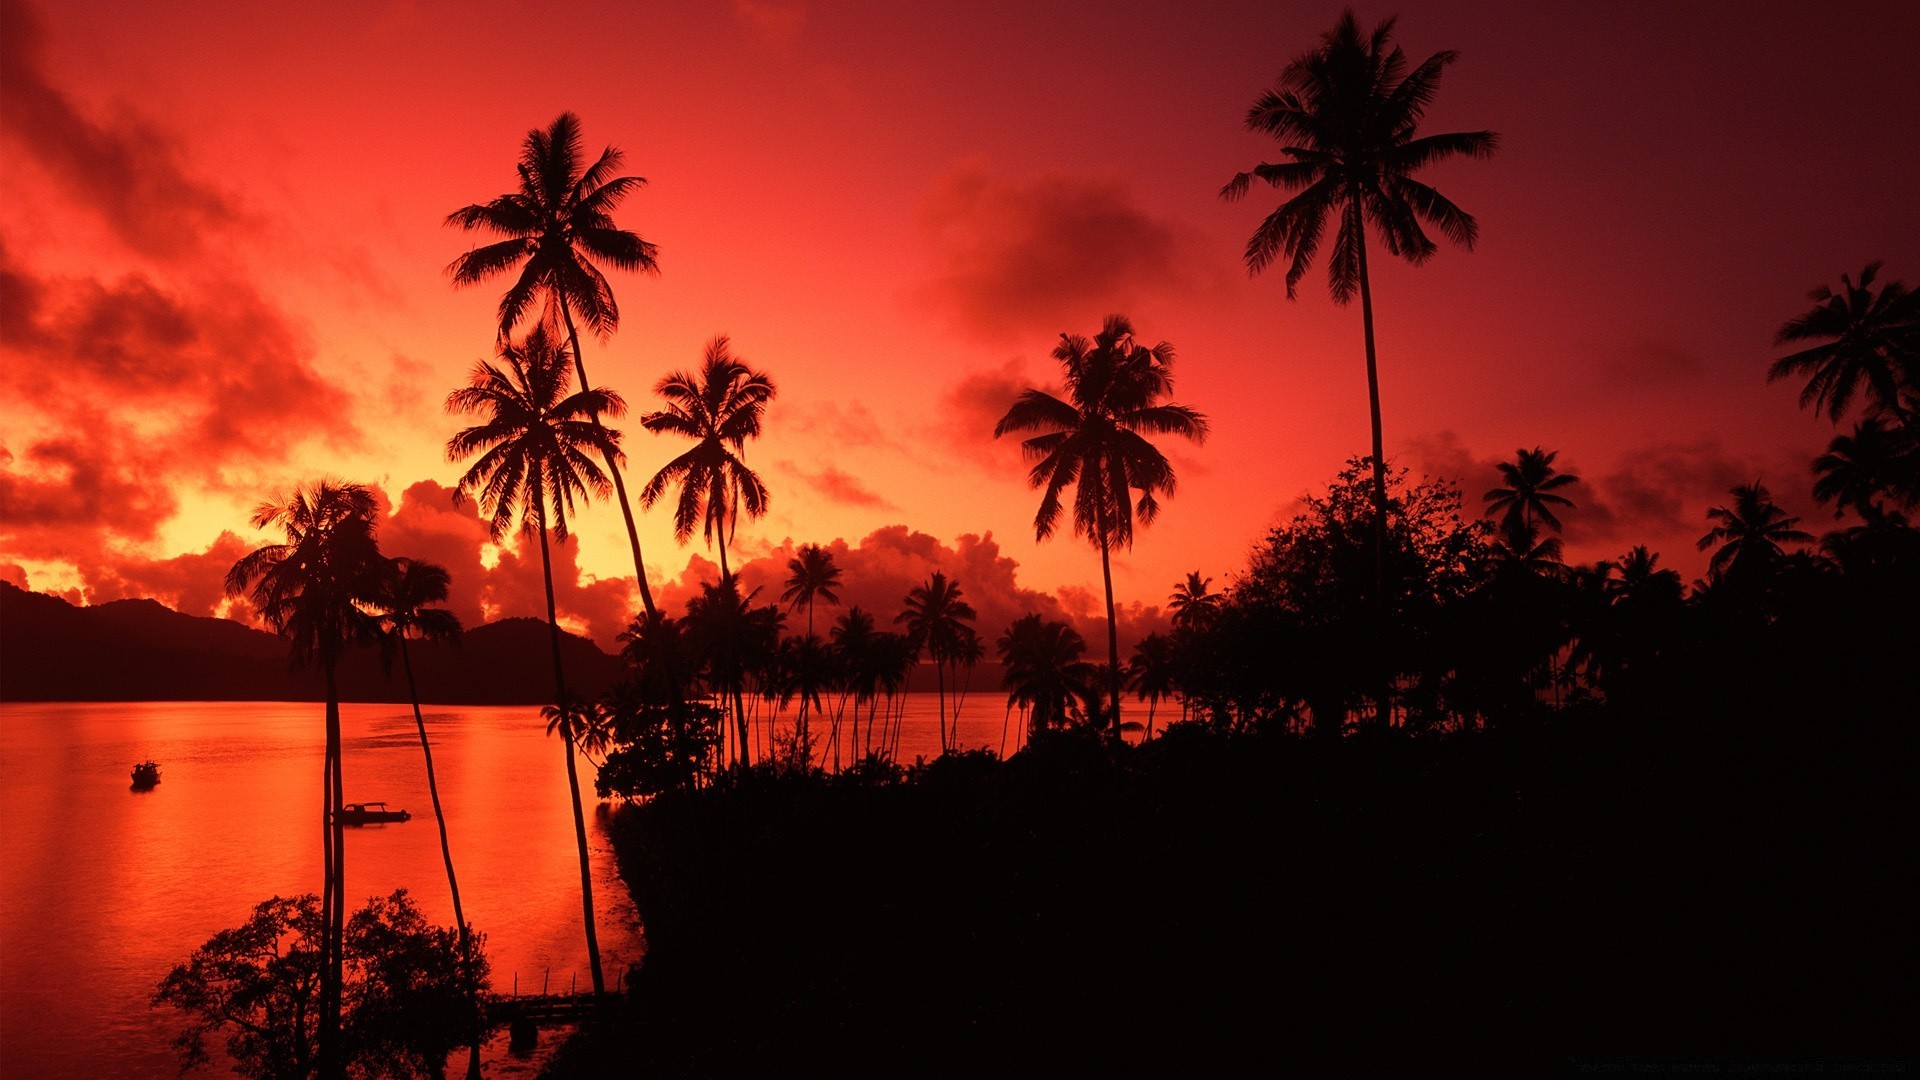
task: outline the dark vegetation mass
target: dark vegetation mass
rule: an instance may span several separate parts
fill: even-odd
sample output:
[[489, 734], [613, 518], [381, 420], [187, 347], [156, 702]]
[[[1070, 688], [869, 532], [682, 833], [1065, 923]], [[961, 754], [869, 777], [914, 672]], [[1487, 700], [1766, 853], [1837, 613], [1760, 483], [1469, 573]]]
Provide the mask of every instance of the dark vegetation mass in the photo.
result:
[[[678, 613], [658, 608], [647, 585], [625, 480], [624, 398], [587, 382], [578, 323], [604, 338], [619, 319], [602, 265], [657, 273], [659, 252], [611, 216], [642, 183], [611, 147], [589, 162], [571, 113], [526, 136], [514, 191], [453, 213], [448, 223], [492, 236], [449, 267], [457, 285], [507, 277], [494, 353], [446, 403], [469, 422], [446, 445], [497, 541], [516, 531], [539, 547], [547, 597], [545, 647], [526, 659], [552, 680], [544, 718], [573, 778], [586, 760], [647, 932], [647, 958], [614, 996], [599, 964], [584, 809], [572, 788], [584, 931], [598, 1012], [551, 1067], [556, 1074], [705, 1076], [825, 1068], [840, 1072], [1305, 1070], [1308, 1075], [1432, 1075], [1441, 1059], [1538, 1076], [1577, 1054], [1738, 1047], [1776, 1055], [1887, 1048], [1898, 1035], [1911, 933], [1903, 882], [1915, 713], [1909, 672], [1920, 651], [1920, 299], [1871, 265], [1783, 326], [1769, 377], [1805, 381], [1802, 403], [1849, 427], [1813, 465], [1813, 496], [1836, 510], [1836, 527], [1816, 539], [1756, 478], [1702, 513], [1706, 575], [1689, 584], [1644, 546], [1586, 566], [1564, 562], [1561, 515], [1582, 493], [1549, 448], [1521, 448], [1483, 495], [1397, 469], [1384, 457], [1369, 245], [1420, 264], [1446, 240], [1471, 248], [1479, 223], [1417, 175], [1447, 157], [1488, 158], [1498, 136], [1419, 130], [1451, 51], [1413, 63], [1393, 44], [1391, 19], [1369, 30], [1348, 13], [1247, 112], [1248, 127], [1278, 139], [1282, 156], [1228, 182], [1228, 198], [1262, 181], [1287, 194], [1246, 245], [1250, 272], [1284, 261], [1289, 296], [1323, 250], [1334, 299], [1360, 298], [1373, 445], [1263, 538], [1219, 590], [1197, 569], [1173, 588], [1173, 626], [1120, 655], [1110, 564], [1177, 486], [1156, 438], [1205, 439], [1206, 416], [1171, 397], [1173, 347], [1145, 344], [1123, 315], [1055, 347], [1064, 392], [1027, 390], [992, 433], [1022, 435], [1042, 540], [1063, 520], [1100, 554], [1107, 614], [1104, 664], [1074, 627], [1036, 615], [981, 629], [962, 583], [936, 572], [889, 613], [837, 608], [841, 574], [825, 548], [801, 547], [778, 601], [742, 589], [727, 560], [739, 518], [764, 515], [773, 495], [747, 462], [777, 389], [717, 335], [698, 370], [665, 376], [641, 428], [688, 441], [636, 493], [643, 509], [670, 501], [677, 539], [718, 546], [720, 574]], [[379, 552], [368, 490], [325, 480], [261, 507], [254, 523], [286, 534], [237, 563], [227, 584], [322, 674], [326, 700], [325, 893], [296, 903], [303, 951], [302, 1076], [372, 1069], [355, 1039], [363, 951], [341, 893], [339, 670], [357, 645], [379, 644], [417, 700], [410, 650], [457, 633], [440, 568]], [[585, 501], [611, 496], [626, 515], [640, 598], [613, 687], [594, 693], [562, 645], [550, 556]], [[431, 1025], [477, 1069], [488, 1006], [478, 940], [462, 918], [433, 948], [457, 992]], [[962, 747], [956, 712], [987, 657], [998, 659], [1013, 753]], [[941, 754], [907, 765], [900, 744], [909, 676], [928, 666], [937, 695]], [[208, 1034], [219, 1017], [164, 990]], [[458, 882], [442, 819], [442, 854], [458, 912]]]

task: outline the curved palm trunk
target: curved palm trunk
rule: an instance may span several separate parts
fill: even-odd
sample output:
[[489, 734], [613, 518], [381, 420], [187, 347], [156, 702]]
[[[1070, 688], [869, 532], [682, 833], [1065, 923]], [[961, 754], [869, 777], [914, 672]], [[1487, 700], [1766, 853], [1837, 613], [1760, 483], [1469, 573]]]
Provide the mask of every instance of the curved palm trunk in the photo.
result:
[[944, 664], [937, 655], [934, 660], [936, 668], [936, 681], [938, 694], [941, 752], [943, 756], [948, 750], [947, 728], [944, 692]]
[[[1386, 631], [1387, 600], [1384, 578], [1384, 559], [1387, 542], [1387, 508], [1382, 425], [1373, 312], [1364, 227], [1359, 232], [1358, 263], [1369, 396], [1375, 513], [1374, 520], [1374, 607], [1377, 638]], [[1383, 727], [1390, 726], [1391, 716], [1390, 696], [1384, 685], [1377, 690], [1379, 721]]]
[[[570, 728], [563, 727], [562, 732], [580, 867], [583, 915], [593, 988], [597, 997], [605, 994], [604, 979], [598, 948], [589, 857], [583, 810], [579, 793], [574, 744]], [[550, 557], [543, 514], [536, 513], [535, 523], [539, 531], [557, 704], [565, 705], [568, 695], [564, 678]]]
[[[450, 848], [445, 818], [437, 787], [437, 779], [414, 676], [411, 668], [406, 636], [404, 632], [398, 634], [403, 667], [422, 751], [444, 864], [448, 879], [459, 944], [463, 958], [470, 954], [470, 928], [465, 918]], [[467, 1075], [471, 1080], [481, 1077], [480, 1058], [480, 1040], [476, 1038], [470, 1049]], [[480, 1007], [477, 984], [474, 1005], [477, 1012]]]
[[325, 879], [324, 883], [323, 920], [325, 924], [320, 1020], [317, 1051], [318, 1074], [325, 1080], [336, 1080], [346, 1074], [340, 1048], [343, 974], [344, 910], [344, 827], [337, 812], [343, 804], [339, 699], [334, 662], [328, 659], [325, 664], [326, 691], [323, 795]]
[[1112, 735], [1117, 744], [1122, 738], [1120, 703], [1120, 687], [1121, 681], [1118, 657], [1117, 626], [1110, 566], [1110, 555], [1104, 527], [1101, 532], [1100, 544], [1105, 595], [1110, 661], [1110, 702], [1112, 713]]
[[[611, 453], [603, 453], [603, 460], [612, 481], [628, 535], [636, 573], [636, 578], [644, 609], [648, 615], [655, 615], [657, 611], [646, 577], [636, 525], [621, 473]], [[581, 391], [586, 391], [590, 386], [581, 353], [576, 329], [567, 303], [562, 296], [560, 305], [575, 363]]]

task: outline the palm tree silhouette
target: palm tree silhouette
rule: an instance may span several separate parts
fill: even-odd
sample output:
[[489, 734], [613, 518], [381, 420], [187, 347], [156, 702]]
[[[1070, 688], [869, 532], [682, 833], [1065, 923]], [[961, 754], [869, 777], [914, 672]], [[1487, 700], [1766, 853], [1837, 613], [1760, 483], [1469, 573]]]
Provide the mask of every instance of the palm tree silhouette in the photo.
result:
[[369, 611], [378, 601], [386, 565], [375, 540], [376, 502], [370, 490], [361, 485], [324, 480], [295, 490], [282, 502], [261, 503], [250, 520], [255, 529], [278, 529], [286, 541], [262, 546], [239, 559], [226, 574], [225, 589], [230, 597], [245, 594], [259, 616], [291, 645], [294, 661], [318, 664], [325, 678], [323, 785], [323, 917], [322, 978], [317, 1053], [319, 1076], [333, 1078], [346, 1073], [340, 1045], [345, 912], [344, 825], [336, 811], [343, 805], [340, 716], [336, 666], [350, 645], [374, 641], [379, 629]]
[[[432, 605], [444, 602], [449, 594], [450, 574], [445, 567], [423, 560], [399, 557], [389, 560], [376, 607], [384, 641], [398, 651], [419, 736], [461, 950], [459, 955], [470, 956], [471, 930], [464, 915], [429, 739], [420, 706], [420, 699], [410, 660], [409, 639], [416, 637], [426, 641], [447, 642], [456, 640], [462, 629], [455, 613]], [[470, 1047], [468, 1076], [479, 1076], [479, 1040]]]
[[1708, 519], [1717, 523], [1698, 542], [1699, 549], [1705, 551], [1718, 545], [1709, 562], [1709, 574], [1716, 577], [1750, 578], [1764, 569], [1776, 565], [1784, 555], [1783, 544], [1810, 542], [1812, 535], [1794, 527], [1799, 521], [1774, 504], [1767, 489], [1757, 481], [1753, 484], [1736, 486], [1729, 491], [1734, 497], [1733, 507], [1712, 507], [1707, 512]]
[[1421, 222], [1437, 227], [1446, 238], [1470, 250], [1478, 238], [1477, 220], [1413, 175], [1425, 167], [1455, 156], [1489, 158], [1499, 142], [1491, 131], [1419, 135], [1418, 126], [1436, 94], [1443, 69], [1459, 57], [1452, 49], [1435, 53], [1409, 72], [1404, 52], [1390, 40], [1396, 19], [1389, 18], [1366, 34], [1348, 9], [1315, 49], [1288, 63], [1274, 87], [1259, 97], [1246, 113], [1246, 127], [1279, 139], [1286, 160], [1239, 173], [1220, 190], [1223, 199], [1243, 198], [1256, 178], [1292, 195], [1263, 220], [1246, 245], [1244, 259], [1251, 273], [1259, 273], [1281, 256], [1289, 261], [1285, 284], [1289, 300], [1319, 251], [1330, 216], [1338, 218], [1328, 263], [1329, 286], [1335, 303], [1348, 304], [1357, 290], [1361, 300], [1371, 423], [1375, 513], [1375, 594], [1384, 598], [1387, 498], [1379, 386], [1365, 223], [1370, 221], [1388, 252], [1418, 266], [1438, 250]]
[[651, 507], [672, 483], [678, 482], [680, 491], [675, 511], [675, 537], [684, 545], [698, 523], [710, 546], [718, 536], [722, 577], [730, 577], [726, 550], [743, 504], [750, 518], [765, 514], [769, 497], [761, 478], [743, 460], [746, 439], [759, 436], [766, 406], [777, 391], [769, 376], [752, 370], [731, 354], [727, 336], [721, 334], [708, 345], [700, 373], [675, 372], [659, 381], [655, 392], [668, 400], [668, 407], [642, 417], [642, 425], [651, 432], [679, 434], [695, 440], [695, 446], [672, 460], [650, 479], [640, 495], [643, 506]]
[[1852, 507], [1868, 525], [1884, 522], [1888, 512], [1884, 502], [1891, 498], [1910, 505], [1919, 491], [1920, 450], [1908, 428], [1889, 426], [1881, 416], [1871, 416], [1857, 423], [1852, 434], [1835, 435], [1825, 452], [1812, 462], [1817, 478], [1811, 491], [1821, 504], [1834, 503], [1837, 516]]
[[813, 607], [816, 596], [832, 604], [839, 603], [839, 596], [834, 590], [840, 583], [842, 571], [835, 564], [831, 552], [817, 544], [807, 544], [798, 549], [795, 556], [787, 564], [790, 574], [780, 598], [792, 610], [804, 604], [808, 612], [808, 637], [813, 636]]
[[1807, 377], [1799, 403], [1825, 412], [1836, 423], [1847, 411], [1864, 385], [1870, 412], [1884, 413], [1903, 423], [1913, 418], [1913, 397], [1920, 389], [1920, 296], [1898, 281], [1889, 282], [1877, 292], [1872, 288], [1882, 264], [1877, 260], [1866, 265], [1857, 284], [1843, 273], [1838, 293], [1823, 284], [1807, 294], [1817, 305], [1810, 311], [1786, 322], [1776, 334], [1776, 345], [1830, 339], [1775, 360], [1768, 370], [1769, 382], [1788, 377]]
[[962, 597], [962, 591], [957, 581], [949, 580], [943, 572], [934, 571], [925, 584], [911, 588], [904, 601], [905, 610], [895, 618], [895, 623], [905, 624], [914, 655], [926, 654], [934, 663], [936, 669], [941, 745], [943, 754], [949, 748], [946, 711], [945, 678], [946, 666], [960, 648], [963, 633], [972, 631], [969, 625], [976, 617], [976, 611]]
[[1502, 515], [1500, 523], [1501, 530], [1510, 532], [1517, 527], [1532, 530], [1536, 518], [1557, 532], [1562, 524], [1552, 511], [1552, 506], [1573, 507], [1575, 503], [1555, 491], [1580, 482], [1577, 475], [1556, 472], [1552, 463], [1557, 457], [1558, 451], [1543, 451], [1537, 447], [1531, 450], [1517, 449], [1515, 461], [1498, 463], [1498, 468], [1507, 486], [1488, 491], [1484, 496], [1490, 513]]
[[[860, 709], [865, 705], [869, 714], [868, 740], [872, 740], [872, 717], [878, 693], [880, 678], [876, 645], [879, 636], [873, 616], [855, 604], [843, 612], [829, 632], [830, 647], [835, 655], [845, 690], [852, 696], [854, 704], [848, 740], [851, 757], [857, 762], [864, 754], [859, 738]], [[836, 720], [835, 743], [837, 769], [839, 749]]]
[[1152, 739], [1154, 714], [1158, 701], [1174, 694], [1174, 672], [1173, 641], [1165, 635], [1156, 632], [1147, 635], [1136, 643], [1134, 651], [1128, 662], [1126, 674], [1128, 686], [1140, 698], [1149, 702], [1149, 711], [1146, 726], [1146, 737]]
[[686, 629], [695, 653], [701, 657], [703, 674], [709, 687], [732, 705], [738, 733], [734, 759], [744, 764], [750, 762], [750, 737], [744, 699], [746, 681], [753, 670], [777, 648], [779, 629], [778, 612], [770, 607], [756, 609], [751, 605], [759, 589], [742, 595], [737, 580], [728, 574], [717, 583], [701, 582], [701, 593], [687, 602]]
[[1209, 428], [1203, 415], [1187, 406], [1159, 402], [1171, 389], [1172, 347], [1164, 341], [1150, 348], [1137, 343], [1133, 326], [1124, 316], [1112, 315], [1093, 340], [1064, 333], [1052, 354], [1063, 366], [1067, 400], [1038, 389], [1026, 389], [994, 427], [995, 437], [1011, 432], [1040, 432], [1022, 441], [1023, 454], [1031, 464], [1029, 483], [1045, 490], [1035, 521], [1037, 541], [1052, 534], [1062, 511], [1061, 491], [1070, 484], [1075, 488], [1073, 519], [1075, 533], [1091, 540], [1100, 553], [1105, 593], [1111, 678], [1110, 694], [1114, 739], [1120, 739], [1120, 664], [1110, 556], [1116, 546], [1132, 548], [1135, 511], [1143, 524], [1150, 524], [1160, 511], [1156, 493], [1173, 493], [1176, 478], [1170, 463], [1146, 436], [1167, 433], [1204, 443]]
[[1212, 578], [1203, 578], [1199, 571], [1191, 571], [1183, 582], [1177, 584], [1169, 600], [1172, 622], [1176, 629], [1185, 629], [1203, 625], [1217, 613], [1223, 596], [1210, 590]]
[[1084, 715], [1086, 703], [1099, 698], [1094, 665], [1083, 659], [1086, 646], [1083, 637], [1069, 625], [1031, 613], [1014, 620], [996, 642], [996, 651], [1003, 664], [1003, 685], [1009, 692], [1009, 704], [1028, 711], [1030, 731], [1045, 731], [1061, 725], [1076, 715]]
[[[504, 340], [499, 348], [500, 366], [480, 361], [474, 368], [469, 385], [450, 392], [445, 407], [455, 414], [483, 414], [486, 422], [458, 431], [447, 443], [447, 457], [453, 462], [480, 455], [458, 482], [455, 502], [476, 499], [496, 541], [508, 534], [517, 519], [522, 531], [539, 537], [556, 704], [571, 701], [564, 674], [547, 530], [563, 544], [569, 535], [567, 520], [576, 499], [606, 494], [611, 485], [588, 452], [593, 450], [604, 460], [619, 459], [618, 433], [599, 424], [600, 415], [620, 416], [626, 408], [618, 394], [604, 388], [568, 393], [568, 350], [552, 340], [544, 327], [536, 327], [519, 346]], [[584, 923], [595, 995], [605, 992], [594, 917], [590, 865], [572, 738], [563, 738], [580, 866]]]
[[[622, 152], [609, 146], [585, 169], [578, 117], [563, 111], [548, 128], [528, 131], [516, 166], [519, 187], [486, 203], [473, 204], [449, 214], [447, 224], [505, 237], [460, 256], [447, 269], [457, 287], [478, 283], [520, 267], [520, 273], [499, 304], [499, 335], [507, 339], [539, 296], [564, 324], [579, 386], [590, 387], [573, 318], [576, 313], [603, 339], [618, 327], [619, 313], [610, 285], [592, 260], [601, 260], [621, 270], [657, 274], [656, 246], [615, 225], [611, 214], [625, 197], [646, 183], [643, 177], [614, 175], [625, 161]], [[656, 610], [644, 569], [637, 529], [616, 457], [606, 455], [603, 460], [624, 518], [644, 610]]]

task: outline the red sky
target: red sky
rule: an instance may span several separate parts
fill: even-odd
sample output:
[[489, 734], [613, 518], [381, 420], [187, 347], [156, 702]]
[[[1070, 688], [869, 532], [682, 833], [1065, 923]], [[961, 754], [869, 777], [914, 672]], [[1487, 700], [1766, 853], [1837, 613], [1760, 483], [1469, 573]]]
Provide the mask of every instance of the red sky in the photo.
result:
[[[1100, 581], [1097, 555], [1066, 535], [1037, 545], [1018, 450], [990, 432], [1018, 388], [1052, 382], [1050, 350], [1062, 330], [1091, 334], [1112, 311], [1178, 350], [1175, 399], [1207, 412], [1216, 434], [1205, 446], [1169, 445], [1181, 486], [1114, 571], [1121, 602], [1154, 608], [1189, 569], [1226, 582], [1261, 533], [1368, 444], [1359, 310], [1332, 305], [1318, 265], [1289, 303], [1278, 272], [1249, 279], [1239, 252], [1278, 192], [1222, 203], [1219, 186], [1277, 149], [1241, 125], [1247, 105], [1339, 15], [1338, 4], [843, 4], [742, 0], [729, 4], [128, 4], [0, 0], [0, 574], [82, 600], [149, 594], [199, 614], [220, 612], [219, 577], [259, 536], [245, 526], [251, 506], [322, 474], [379, 485], [396, 511], [384, 547], [448, 563], [468, 619], [537, 612], [538, 574], [447, 502], [445, 395], [491, 347], [498, 286], [452, 290], [443, 269], [470, 241], [441, 223], [449, 211], [509, 190], [521, 138], [567, 109], [581, 115], [590, 152], [612, 143], [649, 184], [621, 208], [620, 223], [660, 245], [659, 277], [614, 276], [624, 321], [611, 339], [586, 345], [589, 372], [645, 412], [656, 381], [720, 333], [780, 385], [763, 437], [748, 453], [773, 490], [772, 513], [739, 531], [750, 581], [770, 581], [794, 543], [840, 543], [852, 595], [890, 616], [906, 586], [943, 566], [988, 610], [1092, 612]], [[1807, 466], [1833, 430], [1763, 378], [1778, 325], [1807, 308], [1806, 290], [1882, 258], [1892, 278], [1920, 280], [1919, 8], [1903, 1], [1852, 5], [1413, 3], [1357, 10], [1364, 22], [1399, 13], [1398, 39], [1413, 57], [1457, 48], [1427, 130], [1495, 129], [1504, 143], [1492, 161], [1444, 164], [1427, 177], [1482, 221], [1477, 251], [1447, 248], [1422, 268], [1374, 262], [1388, 455], [1415, 472], [1458, 476], [1476, 508], [1496, 460], [1540, 444], [1587, 481], [1567, 522], [1568, 557], [1590, 561], [1644, 541], [1692, 577], [1705, 513], [1733, 484], [1758, 479], [1820, 529]], [[607, 644], [634, 603], [620, 515], [605, 505], [586, 512], [561, 567], [565, 614]], [[713, 567], [659, 512], [641, 518], [650, 575], [671, 603]], [[629, 473], [650, 476], [678, 447], [632, 427]]]

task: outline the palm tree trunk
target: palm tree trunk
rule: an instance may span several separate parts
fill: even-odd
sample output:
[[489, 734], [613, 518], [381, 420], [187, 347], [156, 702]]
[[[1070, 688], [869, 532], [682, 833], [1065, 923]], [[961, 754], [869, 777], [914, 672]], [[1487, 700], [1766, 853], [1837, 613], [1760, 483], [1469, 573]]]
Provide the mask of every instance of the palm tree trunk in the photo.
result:
[[334, 663], [330, 658], [325, 664], [326, 693], [323, 813], [325, 817], [325, 880], [323, 964], [317, 1062], [319, 1075], [325, 1080], [337, 1080], [346, 1074], [340, 1046], [343, 982], [344, 908], [344, 828], [338, 814], [343, 798], [339, 698]]
[[[431, 801], [438, 829], [441, 850], [448, 879], [462, 960], [470, 955], [470, 929], [465, 919], [442, 806], [437, 788], [437, 780], [428, 736], [425, 727], [415, 680], [411, 667], [405, 631], [398, 633], [400, 651], [411, 703], [422, 748]], [[470, 1080], [477, 1080], [481, 1076], [480, 1061], [480, 1041], [477, 1037], [471, 1047], [467, 1074]], [[477, 996], [477, 983], [474, 1005], [477, 1014], [481, 1004]]]
[[[1375, 514], [1374, 522], [1374, 612], [1376, 623], [1376, 641], [1385, 635], [1388, 608], [1384, 577], [1384, 560], [1387, 543], [1387, 501], [1381, 412], [1373, 311], [1364, 226], [1359, 231], [1358, 256], [1358, 272], [1361, 297], [1369, 397]], [[1389, 727], [1391, 716], [1390, 697], [1384, 685], [1377, 692], [1380, 723]]]
[[[598, 997], [605, 994], [603, 973], [598, 948], [588, 847], [578, 783], [573, 741], [570, 726], [563, 726], [562, 734], [580, 867], [583, 916], [594, 994]], [[544, 523], [544, 512], [536, 508], [535, 524], [539, 531], [557, 706], [566, 707], [569, 696], [565, 685], [549, 548]]]
[[1117, 626], [1111, 576], [1108, 538], [1104, 524], [1100, 531], [1100, 547], [1105, 594], [1110, 661], [1110, 702], [1112, 713], [1112, 734], [1117, 744], [1122, 738], [1120, 703], [1120, 671], [1118, 659]]
[[936, 654], [934, 661], [936, 669], [936, 680], [938, 696], [941, 751], [943, 755], [947, 752], [948, 748], [944, 691], [944, 664]]
[[[656, 607], [650, 591], [644, 569], [640, 544], [630, 502], [625, 490], [621, 472], [611, 452], [603, 452], [603, 460], [613, 483], [617, 500], [621, 508], [636, 571], [636, 579], [645, 612], [649, 615], [656, 614]], [[576, 329], [566, 299], [561, 296], [560, 306], [575, 361], [581, 391], [586, 391], [590, 386], [581, 353]]]

